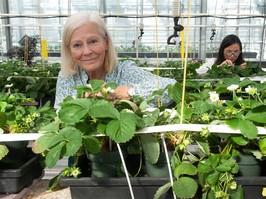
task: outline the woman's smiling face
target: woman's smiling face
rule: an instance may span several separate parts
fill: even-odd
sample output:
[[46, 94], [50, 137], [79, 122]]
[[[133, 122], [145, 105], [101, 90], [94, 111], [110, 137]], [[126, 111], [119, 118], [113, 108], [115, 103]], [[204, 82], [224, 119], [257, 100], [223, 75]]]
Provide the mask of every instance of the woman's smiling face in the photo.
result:
[[70, 44], [70, 50], [73, 58], [77, 64], [81, 67], [88, 73], [98, 71], [104, 71], [104, 61], [106, 53], [107, 47], [107, 40], [105, 36], [104, 39], [98, 30], [98, 29], [96, 25], [92, 23], [79, 27], [73, 33], [71, 37]]

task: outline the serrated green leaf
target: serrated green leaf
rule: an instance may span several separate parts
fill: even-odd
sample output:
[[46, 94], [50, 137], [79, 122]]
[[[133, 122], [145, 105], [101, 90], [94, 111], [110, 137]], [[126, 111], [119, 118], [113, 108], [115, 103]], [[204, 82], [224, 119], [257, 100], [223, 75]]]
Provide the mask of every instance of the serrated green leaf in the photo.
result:
[[132, 113], [128, 112], [121, 112], [121, 116], [119, 116], [119, 120], [113, 120], [108, 123], [106, 129], [106, 135], [110, 137], [114, 142], [120, 143], [124, 143], [130, 140], [134, 135], [136, 130], [135, 117]]
[[69, 126], [68, 126], [60, 130], [58, 137], [65, 142], [66, 142], [64, 149], [61, 155], [64, 156], [68, 157], [73, 155], [78, 151], [82, 144], [82, 136], [80, 131], [73, 127]]
[[202, 114], [208, 112], [212, 107], [212, 105], [205, 101], [196, 101], [192, 103], [194, 108], [194, 112], [198, 114]]
[[247, 120], [240, 119], [236, 118], [238, 119], [234, 119], [226, 121], [226, 124], [231, 128], [235, 130], [239, 129], [241, 132], [241, 134], [249, 139], [253, 139], [257, 137], [258, 133], [258, 129], [257, 128], [251, 121]]
[[58, 144], [49, 151], [46, 156], [45, 161], [45, 165], [49, 168], [50, 168], [54, 167], [57, 163], [61, 156], [61, 152], [63, 147], [64, 147], [66, 143], [64, 142], [62, 142]]
[[264, 106], [259, 106], [253, 109], [246, 114], [245, 117], [246, 120], [250, 120], [256, 122], [264, 124], [266, 123], [266, 106], [262, 105]]
[[227, 164], [223, 163], [225, 164], [221, 164], [219, 165], [214, 169], [220, 172], [229, 172], [231, 170], [231, 166]]
[[256, 126], [250, 121], [246, 120], [240, 120], [239, 123], [239, 128], [242, 134], [243, 135], [249, 139], [254, 139], [256, 138], [258, 134], [258, 130]]
[[210, 148], [209, 144], [207, 140], [200, 137], [197, 137], [195, 140], [199, 146], [202, 151], [206, 154], [209, 155], [210, 153]]
[[59, 111], [58, 115], [60, 120], [64, 122], [65, 123], [70, 124], [79, 122], [88, 112], [91, 104], [93, 103], [93, 100], [91, 99], [84, 98], [82, 99], [78, 99], [65, 102], [61, 103], [61, 107], [62, 107]]
[[104, 118], [119, 119], [119, 117], [120, 115], [118, 110], [114, 107], [112, 103], [109, 102], [104, 100], [99, 100], [101, 101], [98, 101], [93, 104], [92, 105], [89, 110], [89, 114], [91, 117], [100, 118]]
[[171, 187], [171, 183], [169, 183], [171, 182], [167, 183], [164, 185], [158, 188], [155, 194], [153, 199], [158, 199], [163, 195], [167, 193]]
[[173, 182], [173, 190], [175, 194], [178, 198], [190, 198], [194, 197], [197, 191], [198, 187], [198, 186], [197, 182], [193, 179], [189, 177], [182, 177]]
[[198, 172], [201, 173], [207, 173], [213, 170], [213, 166], [212, 168], [210, 164], [207, 163], [209, 162], [199, 162], [198, 168]]
[[214, 171], [214, 172], [209, 174], [207, 178], [207, 183], [211, 185], [211, 186], [215, 185], [218, 181], [220, 176], [220, 172], [216, 171]]
[[197, 168], [193, 165], [190, 163], [186, 163], [182, 162], [181, 164], [177, 165], [175, 169], [174, 170], [174, 175], [177, 179], [178, 178], [183, 175], [196, 175], [197, 171]]
[[140, 136], [141, 142], [141, 144], [146, 158], [150, 163], [154, 164], [158, 161], [160, 153], [160, 145], [158, 141], [158, 138], [154, 137], [154, 135], [142, 135]]
[[55, 145], [56, 145], [62, 141], [63, 141], [63, 139], [62, 137], [58, 137], [58, 135], [54, 133], [46, 133], [40, 137], [33, 143], [32, 150], [33, 152], [38, 154], [44, 152], [46, 150], [47, 150]]
[[177, 104], [181, 102], [182, 100], [182, 85], [178, 82], [177, 81], [174, 85], [172, 95], [173, 99]]
[[235, 143], [240, 146], [244, 146], [248, 144], [249, 143], [249, 139], [245, 137], [242, 135], [232, 135], [231, 138], [233, 141]]

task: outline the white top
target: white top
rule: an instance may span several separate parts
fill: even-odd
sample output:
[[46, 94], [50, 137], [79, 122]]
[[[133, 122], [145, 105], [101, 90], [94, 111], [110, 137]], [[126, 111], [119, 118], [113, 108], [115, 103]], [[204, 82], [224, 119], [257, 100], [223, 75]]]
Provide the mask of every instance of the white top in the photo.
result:
[[216, 58], [211, 58], [209, 59], [197, 69], [196, 70], [197, 73], [200, 74], [206, 74], [206, 72], [207, 72], [209, 68], [211, 68], [212, 65], [214, 65]]

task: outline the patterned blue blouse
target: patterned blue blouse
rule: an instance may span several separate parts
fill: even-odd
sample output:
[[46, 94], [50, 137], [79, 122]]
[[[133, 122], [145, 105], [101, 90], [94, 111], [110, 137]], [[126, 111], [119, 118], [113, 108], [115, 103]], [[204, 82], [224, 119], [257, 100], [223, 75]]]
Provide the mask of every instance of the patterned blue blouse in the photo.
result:
[[[106, 74], [104, 81], [107, 82], [114, 82], [121, 86], [128, 85], [132, 85], [134, 89], [134, 93], [135, 95], [143, 97], [144, 99], [150, 96], [151, 93], [159, 88], [164, 88], [170, 84], [175, 84], [176, 81], [173, 79], [160, 77], [150, 72], [143, 69], [143, 68], [139, 67], [132, 61], [126, 61], [122, 62], [119, 62], [118, 66], [110, 73]], [[63, 101], [66, 96], [76, 96], [77, 92], [73, 87], [83, 85], [87, 85], [88, 77], [85, 71], [79, 67], [77, 73], [67, 78], [63, 78], [63, 77], [60, 71], [57, 81], [55, 104], [54, 106], [57, 110], [60, 106], [58, 105]], [[161, 99], [162, 104], [166, 104], [170, 102], [170, 100], [167, 95], [165, 92]], [[160, 87], [158, 84], [159, 81]]]

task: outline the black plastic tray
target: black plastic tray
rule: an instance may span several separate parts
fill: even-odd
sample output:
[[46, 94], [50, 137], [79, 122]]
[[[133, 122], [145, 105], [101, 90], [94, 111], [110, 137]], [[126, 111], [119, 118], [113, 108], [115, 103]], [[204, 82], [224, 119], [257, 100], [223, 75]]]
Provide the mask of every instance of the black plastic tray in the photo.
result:
[[23, 189], [23, 188], [31, 185], [34, 179], [39, 177], [43, 175], [44, 168], [43, 170], [43, 168], [40, 164], [38, 156], [33, 156], [26, 162], [20, 166], [16, 169], [12, 168], [12, 169], [5, 168], [7, 169], [0, 168], [0, 193], [17, 193]]

